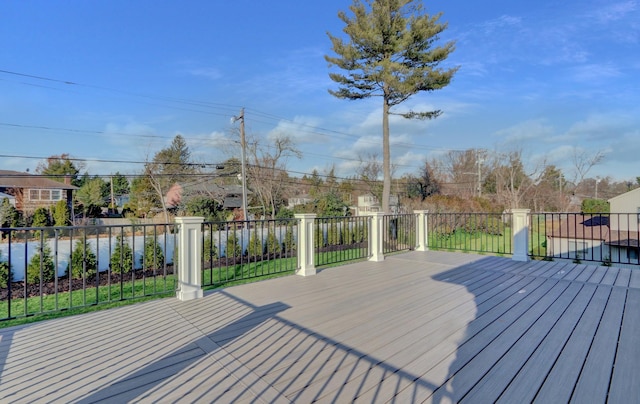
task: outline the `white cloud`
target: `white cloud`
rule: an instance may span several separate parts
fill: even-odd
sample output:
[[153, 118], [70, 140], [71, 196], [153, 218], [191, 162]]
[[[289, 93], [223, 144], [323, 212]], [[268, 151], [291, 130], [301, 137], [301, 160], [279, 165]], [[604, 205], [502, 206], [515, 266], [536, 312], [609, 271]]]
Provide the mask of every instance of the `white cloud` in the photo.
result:
[[572, 76], [575, 81], [591, 83], [605, 80], [606, 79], [618, 77], [622, 74], [619, 67], [610, 63], [604, 64], [587, 64], [576, 67], [572, 69]]
[[614, 22], [624, 18], [640, 8], [638, 0], [630, 0], [628, 1], [615, 3], [606, 5], [606, 6], [599, 9], [594, 12], [593, 16], [601, 22], [604, 23]]
[[288, 136], [298, 144], [307, 143], [318, 143], [327, 141], [331, 138], [319, 129], [322, 120], [316, 117], [302, 116], [296, 116], [291, 120], [281, 121], [272, 129], [267, 134], [267, 138], [272, 139], [283, 134]]
[[223, 76], [219, 69], [210, 67], [205, 67], [201, 68], [196, 68], [188, 69], [187, 72], [191, 75], [200, 77], [204, 77], [211, 80], [218, 80]]
[[554, 133], [554, 129], [543, 120], [537, 119], [539, 120], [528, 120], [498, 131], [493, 135], [502, 139], [506, 146], [515, 145], [522, 146], [522, 144], [532, 140], [543, 140], [550, 137]]

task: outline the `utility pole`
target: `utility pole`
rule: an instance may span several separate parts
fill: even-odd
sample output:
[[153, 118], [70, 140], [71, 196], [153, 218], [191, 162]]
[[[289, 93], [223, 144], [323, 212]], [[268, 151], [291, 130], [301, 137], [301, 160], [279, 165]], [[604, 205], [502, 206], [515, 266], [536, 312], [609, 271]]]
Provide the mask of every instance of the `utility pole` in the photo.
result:
[[241, 152], [241, 165], [242, 199], [242, 208], [243, 212], [244, 220], [248, 220], [247, 201], [247, 196], [245, 158], [246, 151], [245, 130], [245, 119], [244, 108], [242, 108], [238, 116], [232, 118], [232, 122], [240, 121]]

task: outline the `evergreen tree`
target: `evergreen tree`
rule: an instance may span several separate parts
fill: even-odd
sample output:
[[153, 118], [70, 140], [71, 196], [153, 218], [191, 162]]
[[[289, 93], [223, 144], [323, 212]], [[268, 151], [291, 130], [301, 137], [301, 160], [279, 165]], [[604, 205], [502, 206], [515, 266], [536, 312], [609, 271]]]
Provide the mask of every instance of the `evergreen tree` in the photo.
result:
[[56, 181], [64, 183], [66, 178], [69, 177], [73, 186], [81, 186], [81, 182], [78, 176], [82, 168], [82, 164], [77, 164], [77, 160], [75, 160], [68, 154], [62, 154], [60, 155], [53, 155], [46, 159], [46, 162], [42, 162], [37, 165], [36, 172], [39, 174], [44, 175]]
[[139, 258], [140, 267], [146, 270], [149, 269], [158, 269], [163, 268], [165, 259], [163, 251], [161, 247], [155, 239], [151, 237], [145, 239], [143, 256]]
[[238, 238], [234, 232], [228, 235], [226, 246], [225, 255], [227, 258], [232, 257], [237, 257], [242, 255], [240, 243]]
[[33, 255], [29, 262], [27, 267], [26, 280], [28, 284], [37, 284], [42, 281], [44, 283], [53, 281], [56, 275], [51, 249], [48, 245], [39, 244], [37, 247], [37, 253]]
[[133, 254], [132, 249], [128, 242], [120, 236], [116, 236], [115, 245], [111, 254], [110, 261], [110, 265], [112, 273], [127, 273], [132, 270], [133, 262]]
[[1, 260], [2, 256], [1, 250], [0, 252], [0, 288], [7, 288], [9, 282], [13, 282], [13, 272], [11, 267], [10, 269], [9, 263]]
[[72, 253], [70, 263], [67, 267], [65, 274], [65, 276], [69, 276], [69, 271], [71, 268], [71, 277], [75, 279], [82, 279], [85, 275], [87, 279], [93, 277], [97, 271], [97, 258], [95, 253], [91, 249], [88, 243], [82, 240], [77, 240]]
[[329, 34], [333, 50], [337, 56], [324, 56], [330, 65], [346, 71], [346, 74], [330, 73], [330, 78], [338, 84], [338, 91], [330, 90], [331, 94], [341, 99], [355, 100], [378, 96], [382, 98], [383, 166], [384, 178], [382, 200], [383, 211], [388, 213], [391, 179], [389, 136], [389, 114], [393, 113], [407, 118], [430, 119], [440, 115], [441, 111], [416, 112], [412, 111], [401, 113], [391, 112], [391, 108], [400, 104], [419, 92], [441, 89], [449, 84], [457, 68], [445, 69], [437, 68], [454, 49], [454, 42], [449, 42], [439, 47], [434, 47], [441, 33], [447, 28], [447, 24], [438, 22], [442, 14], [431, 16], [425, 13], [421, 2], [417, 0], [354, 0], [350, 8], [353, 18], [342, 11], [337, 15], [346, 25], [343, 30], [350, 42]]
[[264, 247], [261, 235], [256, 231], [252, 232], [249, 242], [248, 251], [248, 256], [262, 256], [264, 253]]
[[34, 227], [46, 227], [51, 225], [51, 221], [48, 209], [44, 207], [38, 207], [34, 212], [32, 216], [32, 220], [31, 225]]
[[282, 251], [282, 247], [275, 234], [273, 231], [269, 230], [269, 231], [266, 238], [266, 250], [267, 254], [271, 255], [274, 254], [278, 254]]
[[52, 210], [53, 222], [54, 226], [66, 226], [70, 225], [70, 211], [68, 206], [65, 200], [60, 200], [53, 206]]
[[0, 227], [20, 227], [20, 212], [10, 203], [8, 198], [3, 198], [0, 204]]
[[76, 198], [82, 207], [85, 217], [96, 217], [100, 215], [101, 209], [105, 204], [103, 192], [104, 181], [100, 177], [87, 180], [82, 187], [76, 192]]

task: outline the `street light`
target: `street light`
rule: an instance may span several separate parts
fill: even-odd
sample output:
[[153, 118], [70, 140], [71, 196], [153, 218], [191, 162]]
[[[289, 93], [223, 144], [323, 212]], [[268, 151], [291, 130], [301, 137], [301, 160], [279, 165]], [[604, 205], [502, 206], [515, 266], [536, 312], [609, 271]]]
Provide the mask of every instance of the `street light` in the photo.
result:
[[235, 123], [236, 121], [240, 121], [241, 150], [241, 168], [242, 196], [242, 208], [243, 212], [244, 220], [248, 220], [247, 201], [246, 177], [245, 160], [245, 151], [246, 147], [245, 136], [245, 129], [244, 108], [242, 108], [239, 115], [232, 118], [232, 123]]

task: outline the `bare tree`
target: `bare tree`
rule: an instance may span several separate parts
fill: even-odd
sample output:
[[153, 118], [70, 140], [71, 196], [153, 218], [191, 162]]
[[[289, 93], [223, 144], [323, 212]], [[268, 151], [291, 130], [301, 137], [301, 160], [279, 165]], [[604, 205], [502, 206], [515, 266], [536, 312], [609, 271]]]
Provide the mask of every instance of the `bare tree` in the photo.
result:
[[283, 196], [286, 187], [289, 183], [286, 168], [287, 160], [291, 157], [301, 158], [302, 154], [296, 147], [292, 139], [288, 135], [280, 134], [272, 138], [272, 144], [262, 145], [257, 141], [249, 142], [248, 147], [248, 154], [251, 161], [247, 169], [249, 178], [248, 181], [253, 192], [260, 201], [265, 217], [268, 208], [271, 218], [275, 218], [277, 207], [280, 200]]
[[524, 199], [540, 181], [544, 173], [544, 161], [528, 170], [523, 165], [522, 150], [514, 150], [506, 153], [495, 153], [493, 161], [493, 166], [488, 181], [492, 182], [498, 202], [511, 209], [524, 207]]
[[596, 165], [600, 163], [604, 158], [604, 154], [602, 151], [598, 151], [591, 153], [583, 149], [576, 147], [574, 147], [572, 155], [572, 159], [575, 171], [575, 176], [574, 183], [578, 184], [583, 181], [586, 176], [591, 169]]
[[383, 172], [383, 164], [379, 157], [379, 153], [371, 153], [369, 154], [362, 154], [358, 155], [359, 164], [355, 171], [358, 179], [364, 184], [366, 191], [374, 195], [380, 199], [382, 196], [382, 184], [380, 180]]

